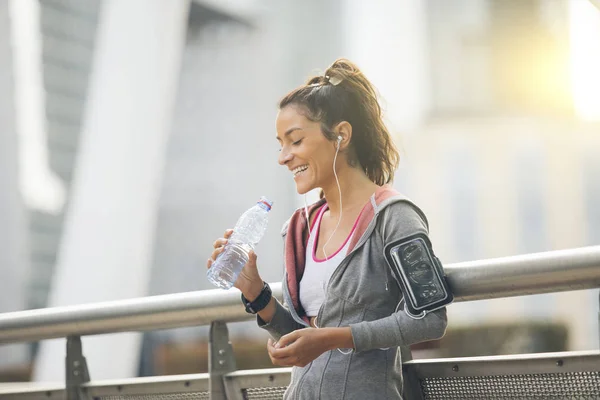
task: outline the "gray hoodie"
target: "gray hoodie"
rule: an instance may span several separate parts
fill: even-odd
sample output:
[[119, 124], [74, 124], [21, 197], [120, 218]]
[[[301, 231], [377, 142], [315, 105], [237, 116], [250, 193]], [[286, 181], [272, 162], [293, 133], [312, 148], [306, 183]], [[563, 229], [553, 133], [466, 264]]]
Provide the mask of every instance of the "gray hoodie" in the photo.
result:
[[[426, 217], [420, 209], [405, 197], [388, 186], [383, 186], [373, 195], [360, 216], [347, 254], [330, 278], [326, 291], [326, 297], [317, 317], [319, 327], [351, 327], [355, 350], [345, 354], [337, 350], [327, 351], [305, 367], [294, 367], [290, 384], [283, 399], [307, 400], [322, 399], [402, 399], [402, 364], [400, 347], [440, 338], [444, 335], [447, 323], [445, 308], [430, 313], [421, 319], [412, 319], [404, 312], [400, 302], [403, 295], [384, 257], [384, 244], [418, 233], [427, 233], [428, 227]], [[258, 324], [269, 332], [275, 340], [292, 331], [309, 327], [308, 320], [298, 298], [299, 285], [304, 269], [307, 222], [302, 210], [297, 210], [284, 227], [282, 234], [284, 238], [285, 272], [283, 284], [283, 296], [285, 306], [277, 302], [275, 314], [270, 322], [266, 323], [258, 317]], [[310, 207], [310, 213], [324, 203], [322, 199]]]

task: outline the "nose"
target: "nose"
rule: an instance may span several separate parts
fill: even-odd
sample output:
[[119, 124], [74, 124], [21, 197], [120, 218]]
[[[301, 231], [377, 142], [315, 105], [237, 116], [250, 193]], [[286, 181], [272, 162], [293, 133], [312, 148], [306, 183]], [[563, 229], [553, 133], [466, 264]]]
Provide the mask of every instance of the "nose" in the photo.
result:
[[279, 164], [283, 166], [283, 165], [287, 164], [291, 159], [292, 161], [293, 156], [286, 146], [284, 146], [281, 150], [279, 154], [278, 160]]

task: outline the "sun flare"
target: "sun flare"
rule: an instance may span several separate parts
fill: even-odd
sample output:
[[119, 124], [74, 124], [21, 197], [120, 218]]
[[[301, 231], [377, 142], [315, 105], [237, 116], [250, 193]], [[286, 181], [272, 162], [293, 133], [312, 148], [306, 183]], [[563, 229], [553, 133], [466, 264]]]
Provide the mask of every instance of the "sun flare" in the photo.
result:
[[571, 61], [571, 77], [574, 106], [577, 116], [584, 120], [591, 121], [600, 121], [600, 10], [587, 0], [570, 0], [569, 4]]

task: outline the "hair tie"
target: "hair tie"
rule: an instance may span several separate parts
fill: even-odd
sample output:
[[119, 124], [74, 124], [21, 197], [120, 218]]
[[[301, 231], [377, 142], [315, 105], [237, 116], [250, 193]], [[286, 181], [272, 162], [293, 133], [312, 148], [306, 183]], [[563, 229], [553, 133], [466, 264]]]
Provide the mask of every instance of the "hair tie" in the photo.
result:
[[325, 83], [328, 83], [334, 86], [335, 86], [339, 85], [342, 81], [342, 79], [337, 77], [331, 77], [327, 75], [324, 75]]

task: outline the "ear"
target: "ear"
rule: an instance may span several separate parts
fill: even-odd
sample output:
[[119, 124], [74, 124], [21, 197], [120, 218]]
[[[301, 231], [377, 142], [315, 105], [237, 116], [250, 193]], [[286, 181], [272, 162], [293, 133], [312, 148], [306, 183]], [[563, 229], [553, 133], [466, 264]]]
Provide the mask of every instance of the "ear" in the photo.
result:
[[346, 121], [342, 121], [335, 126], [333, 130], [336, 137], [341, 136], [342, 138], [340, 142], [339, 141], [340, 150], [346, 149], [349, 145], [352, 137], [352, 125]]

